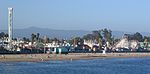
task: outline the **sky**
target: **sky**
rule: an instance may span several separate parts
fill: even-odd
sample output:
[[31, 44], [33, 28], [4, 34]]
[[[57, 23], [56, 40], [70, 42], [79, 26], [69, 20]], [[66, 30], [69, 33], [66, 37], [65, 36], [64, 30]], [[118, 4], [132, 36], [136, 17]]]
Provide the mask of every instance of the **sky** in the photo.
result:
[[0, 0], [0, 29], [7, 29], [8, 7], [13, 7], [14, 11], [13, 18], [14, 19], [13, 26], [15, 29], [19, 29], [31, 27], [49, 28], [52, 29], [71, 30], [87, 30], [91, 31], [92, 30], [96, 30], [106, 28], [116, 31], [141, 32], [150, 32], [150, 0]]

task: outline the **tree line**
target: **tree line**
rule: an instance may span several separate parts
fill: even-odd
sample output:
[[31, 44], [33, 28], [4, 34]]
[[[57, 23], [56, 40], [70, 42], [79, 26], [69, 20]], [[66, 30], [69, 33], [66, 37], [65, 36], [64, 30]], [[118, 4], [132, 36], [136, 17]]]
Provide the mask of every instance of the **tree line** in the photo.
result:
[[[74, 40], [75, 43], [73, 44], [77, 44], [77, 42], [83, 43], [83, 40], [92, 40], [96, 42], [94, 43], [99, 43], [99, 47], [101, 47], [107, 43], [105, 42], [109, 42], [110, 45], [113, 45], [121, 39], [117, 38], [114, 38], [113, 34], [112, 36], [112, 31], [109, 29], [106, 28], [104, 29], [92, 31], [92, 33], [91, 34], [87, 34], [82, 37], [76, 37], [72, 39], [72, 43]], [[141, 33], [137, 32], [133, 34], [128, 34], [129, 38], [128, 36], [128, 40], [135, 40], [139, 42], [150, 42], [150, 37], [148, 36], [143, 36]]]
[[[83, 43], [84, 40], [92, 40], [96, 42], [94, 43], [99, 43], [100, 45], [100, 47], [106, 43], [107, 42], [111, 43], [109, 44], [113, 44], [118, 41], [120, 40], [115, 38], [112, 36], [112, 31], [110, 29], [104, 28], [106, 29], [102, 29], [93, 31], [92, 32], [91, 34], [87, 34], [82, 37], [75, 37], [69, 40], [66, 40], [70, 43], [73, 44], [77, 44], [79, 41], [79, 43]], [[22, 40], [27, 42], [31, 41], [33, 45], [33, 42], [37, 42], [48, 43], [54, 41], [59, 42], [63, 42], [64, 40], [65, 39], [61, 39], [61, 40], [56, 38], [50, 39], [51, 38], [44, 36], [46, 37], [40, 38], [40, 34], [38, 33], [34, 34], [33, 32], [31, 35], [31, 38], [23, 37]], [[129, 39], [138, 40], [136, 41], [143, 42], [150, 42], [150, 37], [148, 36], [143, 36], [141, 33], [137, 32], [133, 34], [129, 34]], [[8, 34], [3, 32], [1, 32], [0, 35], [0, 39], [4, 39], [8, 38]], [[13, 40], [17, 40], [17, 38], [13, 38]]]

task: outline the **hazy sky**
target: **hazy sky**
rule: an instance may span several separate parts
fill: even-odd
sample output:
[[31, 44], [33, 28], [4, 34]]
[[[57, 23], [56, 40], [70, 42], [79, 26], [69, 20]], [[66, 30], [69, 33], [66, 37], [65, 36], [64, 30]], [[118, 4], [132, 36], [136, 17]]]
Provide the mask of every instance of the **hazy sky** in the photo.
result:
[[0, 29], [7, 29], [7, 8], [9, 7], [13, 7], [14, 9], [14, 28], [25, 28], [33, 26], [38, 27], [55, 29], [74, 30], [92, 30], [104, 28], [108, 28], [113, 30], [122, 31], [129, 31], [133, 32], [137, 31], [144, 32], [149, 32], [150, 30], [150, 0], [0, 0]]

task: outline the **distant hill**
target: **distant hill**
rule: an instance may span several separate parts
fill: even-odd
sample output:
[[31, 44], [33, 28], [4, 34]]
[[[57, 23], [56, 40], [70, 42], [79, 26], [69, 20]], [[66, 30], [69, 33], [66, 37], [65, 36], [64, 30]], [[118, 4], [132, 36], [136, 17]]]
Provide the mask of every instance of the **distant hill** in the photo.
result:
[[[47, 36], [51, 38], [56, 38], [54, 37], [61, 39], [71, 39], [73, 37], [77, 37], [77, 36], [81, 37], [87, 34], [92, 33], [91, 31], [77, 30], [58, 30], [45, 28], [31, 27], [23, 29], [14, 29], [14, 33], [13, 31], [14, 35], [14, 37], [20, 37], [18, 38], [26, 37], [30, 38], [32, 33], [36, 33], [34, 34], [39, 33], [40, 33], [41, 38], [42, 37], [46, 35]], [[112, 31], [112, 35], [116, 38], [121, 38], [123, 34], [127, 33], [128, 34], [133, 34], [133, 32], [129, 32], [117, 31]], [[150, 36], [150, 33], [146, 32], [141, 32], [142, 35], [146, 36]], [[7, 32], [7, 30], [1, 30], [1, 32]]]
[[[118, 31], [112, 31], [112, 35], [116, 38], [120, 38], [125, 34], [133, 34], [137, 32], [130, 32]], [[140, 33], [144, 36], [150, 36], [150, 33], [148, 32], [138, 32]]]
[[[26, 37], [31, 38], [31, 34], [33, 33], [37, 34], [35, 33], [40, 33], [40, 35], [41, 37], [46, 36], [50, 37], [51, 38], [56, 38], [54, 37], [61, 39], [69, 39], [73, 37], [78, 37], [76, 36], [82, 37], [82, 36], [92, 32], [88, 31], [78, 30], [57, 30], [45, 28], [31, 27], [23, 29], [14, 29], [14, 33], [13, 31], [14, 37], [20, 37], [18, 38]], [[3, 30], [0, 32], [4, 31], [2, 32], [7, 32], [7, 30]]]

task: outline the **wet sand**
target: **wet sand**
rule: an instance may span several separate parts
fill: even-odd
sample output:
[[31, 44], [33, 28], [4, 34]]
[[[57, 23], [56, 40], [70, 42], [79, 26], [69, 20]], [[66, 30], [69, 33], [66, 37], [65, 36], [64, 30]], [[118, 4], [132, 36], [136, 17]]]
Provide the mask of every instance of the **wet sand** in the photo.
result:
[[105, 58], [132, 58], [136, 57], [134, 58], [150, 57], [150, 53], [108, 53], [104, 54], [100, 53], [71, 53], [67, 54], [66, 55], [64, 54], [8, 54], [2, 55], [1, 53], [0, 58], [0, 62], [33, 62], [42, 61], [57, 60], [72, 60], [70, 61], [74, 60], [89, 59]]

